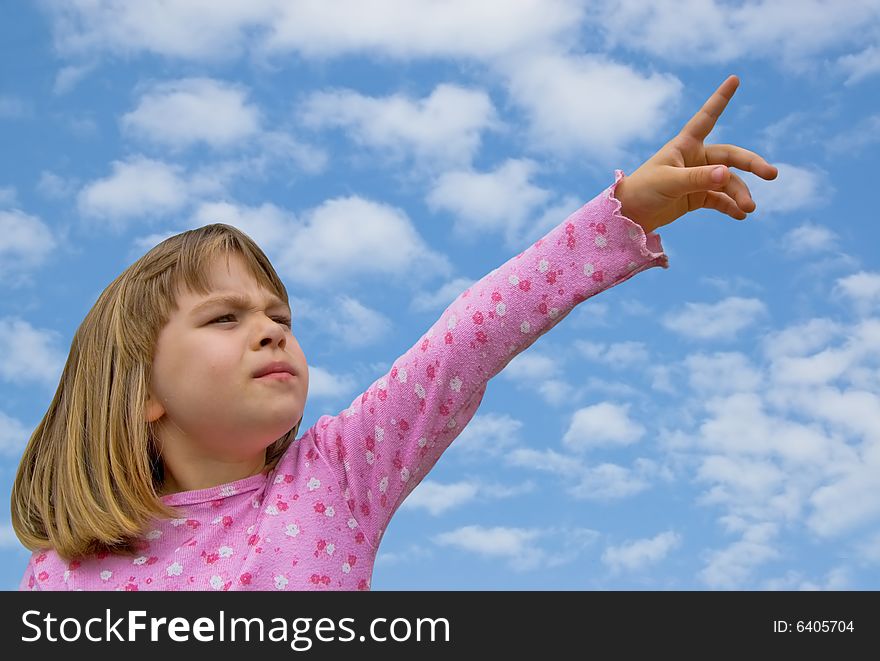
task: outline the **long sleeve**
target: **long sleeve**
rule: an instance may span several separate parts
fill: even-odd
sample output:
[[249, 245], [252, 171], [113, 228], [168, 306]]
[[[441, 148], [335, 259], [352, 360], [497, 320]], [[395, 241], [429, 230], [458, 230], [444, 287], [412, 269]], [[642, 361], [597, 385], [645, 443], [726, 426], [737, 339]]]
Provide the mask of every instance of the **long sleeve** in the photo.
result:
[[638, 224], [620, 214], [620, 204], [613, 193], [624, 172], [616, 170], [614, 183], [521, 253], [512, 258], [461, 293], [417, 342], [393, 363], [391, 369], [354, 400], [348, 409], [335, 416], [322, 416], [304, 436], [330, 466], [355, 520], [376, 549], [393, 514], [473, 417], [483, 397], [488, 382], [514, 358], [562, 320], [580, 303], [652, 266], [669, 267], [658, 234], [646, 234]]

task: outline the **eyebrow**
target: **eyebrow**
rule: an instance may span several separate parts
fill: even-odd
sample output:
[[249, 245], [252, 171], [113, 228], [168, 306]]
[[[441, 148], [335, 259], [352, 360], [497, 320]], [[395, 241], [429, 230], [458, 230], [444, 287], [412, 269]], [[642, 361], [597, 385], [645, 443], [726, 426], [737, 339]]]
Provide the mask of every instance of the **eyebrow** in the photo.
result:
[[[237, 309], [247, 309], [253, 306], [251, 301], [248, 297], [236, 294], [226, 294], [212, 297], [203, 301], [191, 309], [190, 314], [194, 316], [209, 308], [217, 306], [228, 306]], [[284, 308], [290, 311], [290, 307], [277, 297], [273, 295], [266, 299], [269, 308]]]

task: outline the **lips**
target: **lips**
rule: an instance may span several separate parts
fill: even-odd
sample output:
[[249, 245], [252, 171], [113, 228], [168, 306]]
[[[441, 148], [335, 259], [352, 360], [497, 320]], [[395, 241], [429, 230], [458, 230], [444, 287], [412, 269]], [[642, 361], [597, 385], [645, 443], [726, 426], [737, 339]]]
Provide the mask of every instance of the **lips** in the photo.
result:
[[256, 371], [253, 375], [254, 378], [259, 378], [270, 374], [281, 373], [287, 373], [295, 376], [295, 371], [290, 364], [283, 362], [272, 362], [265, 365]]

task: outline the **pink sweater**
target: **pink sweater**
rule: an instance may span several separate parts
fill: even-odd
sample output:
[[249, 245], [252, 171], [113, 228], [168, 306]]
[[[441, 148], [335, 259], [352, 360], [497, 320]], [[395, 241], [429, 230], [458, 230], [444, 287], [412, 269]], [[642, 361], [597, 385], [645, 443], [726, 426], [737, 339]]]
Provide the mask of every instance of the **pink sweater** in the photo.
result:
[[163, 496], [163, 501], [179, 508], [182, 518], [156, 521], [144, 531], [138, 556], [96, 556], [65, 562], [53, 550], [33, 553], [19, 589], [64, 590], [368, 590], [377, 550], [392, 515], [474, 416], [490, 379], [583, 301], [653, 266], [669, 267], [659, 238], [620, 214], [620, 203], [612, 194], [623, 173], [617, 169], [614, 183], [541, 239], [460, 294], [422, 338], [395, 362], [390, 370], [336, 416], [324, 415], [290, 446], [273, 471], [215, 487]]

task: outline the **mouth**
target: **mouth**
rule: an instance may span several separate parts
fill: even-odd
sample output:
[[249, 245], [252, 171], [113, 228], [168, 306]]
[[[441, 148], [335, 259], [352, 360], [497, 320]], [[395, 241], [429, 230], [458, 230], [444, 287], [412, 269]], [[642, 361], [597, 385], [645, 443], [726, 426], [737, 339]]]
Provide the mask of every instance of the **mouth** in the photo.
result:
[[281, 380], [292, 379], [295, 375], [295, 371], [292, 366], [287, 363], [281, 362], [274, 362], [263, 366], [254, 373], [253, 377], [257, 379], [266, 379]]

